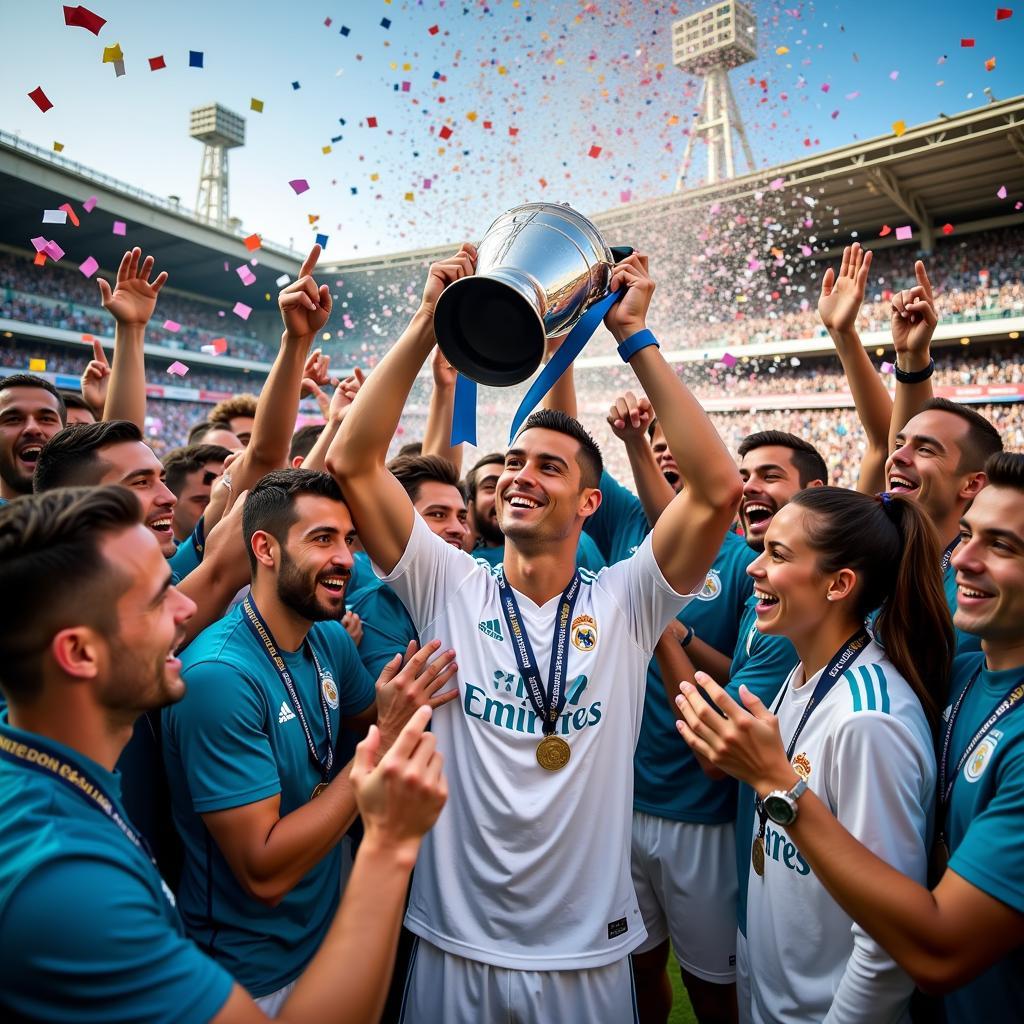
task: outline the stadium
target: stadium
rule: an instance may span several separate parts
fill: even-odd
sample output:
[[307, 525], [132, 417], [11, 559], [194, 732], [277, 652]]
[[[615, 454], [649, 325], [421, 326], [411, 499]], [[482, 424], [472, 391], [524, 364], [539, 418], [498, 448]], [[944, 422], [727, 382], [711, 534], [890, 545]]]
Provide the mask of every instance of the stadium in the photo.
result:
[[[612, 244], [627, 244], [648, 253], [658, 287], [651, 312], [670, 358], [731, 444], [752, 430], [776, 427], [805, 435], [823, 451], [838, 484], [851, 484], [863, 439], [851, 398], [815, 306], [824, 267], [837, 263], [843, 245], [857, 238], [876, 255], [861, 323], [862, 338], [878, 367], [893, 362], [888, 340], [888, 295], [912, 281], [914, 259], [923, 254], [938, 290], [940, 321], [935, 337], [938, 394], [981, 406], [1013, 448], [1024, 446], [1024, 370], [1017, 354], [1024, 323], [1024, 213], [997, 194], [996, 182], [1012, 195], [1024, 192], [1024, 95], [765, 170], [606, 212], [586, 210]], [[74, 389], [91, 353], [90, 338], [112, 339], [113, 323], [101, 308], [95, 282], [84, 278], [70, 258], [38, 262], [29, 240], [38, 230], [40, 211], [69, 203], [79, 224], [64, 232], [78, 252], [91, 252], [107, 274], [116, 269], [125, 241], [153, 254], [171, 276], [146, 342], [150, 432], [159, 451], [178, 445], [211, 404], [235, 392], [258, 392], [270, 367], [279, 328], [274, 280], [293, 273], [302, 256], [265, 239], [257, 252], [257, 288], [243, 289], [233, 267], [252, 258], [242, 227], [229, 231], [201, 222], [177, 200], [158, 197], [0, 132], [0, 372], [39, 371], [62, 387]], [[335, 298], [335, 317], [319, 343], [337, 371], [372, 368], [413, 313], [429, 262], [459, 245], [457, 239], [426, 249], [321, 265]], [[599, 331], [575, 365], [581, 413], [596, 432], [614, 470], [629, 479], [603, 420], [608, 401], [628, 381], [607, 334]], [[485, 391], [480, 400], [481, 449], [498, 448], [524, 387]], [[420, 436], [429, 400], [430, 374], [423, 374], [408, 406], [399, 443]], [[177, 359], [189, 365], [186, 378], [169, 377], [167, 367]], [[231, 310], [243, 299], [254, 307], [245, 321]], [[125, 238], [111, 233], [112, 220], [127, 224]], [[220, 338], [224, 351], [202, 350]], [[740, 212], [760, 211], [759, 224]]]

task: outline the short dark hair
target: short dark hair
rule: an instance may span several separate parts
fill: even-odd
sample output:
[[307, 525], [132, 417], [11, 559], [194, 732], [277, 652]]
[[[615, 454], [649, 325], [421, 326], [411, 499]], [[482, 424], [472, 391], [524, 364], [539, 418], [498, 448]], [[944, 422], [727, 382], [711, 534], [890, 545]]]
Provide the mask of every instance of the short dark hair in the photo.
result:
[[397, 452], [396, 457], [409, 456], [418, 456], [422, 454], [422, 441], [412, 441], [402, 445]]
[[304, 459], [308, 457], [325, 426], [324, 424], [308, 424], [297, 430], [292, 437], [289, 453], [289, 462], [300, 456]]
[[458, 471], [452, 462], [438, 455], [420, 455], [418, 456], [398, 456], [388, 464], [388, 469], [402, 485], [411, 501], [415, 502], [418, 498], [421, 487], [425, 482], [435, 482], [452, 486], [465, 498], [460, 482]]
[[1004, 449], [1000, 433], [990, 421], [970, 407], [941, 397], [935, 397], [926, 402], [920, 412], [943, 411], [957, 416], [968, 424], [968, 431], [964, 440], [960, 445], [961, 455], [956, 472], [982, 472], [988, 458]]
[[516, 435], [517, 439], [526, 430], [536, 428], [547, 429], [567, 435], [577, 441], [580, 447], [577, 457], [577, 462], [580, 468], [582, 487], [599, 488], [603, 467], [603, 460], [599, 447], [587, 430], [574, 418], [559, 410], [541, 409], [530, 414]]
[[986, 462], [984, 470], [988, 479], [988, 485], [992, 486], [1008, 488], [1024, 491], [1024, 454], [1003, 451], [990, 456]]
[[503, 467], [505, 459], [504, 453], [500, 452], [493, 452], [482, 457], [475, 463], [466, 476], [465, 481], [466, 485], [467, 499], [470, 502], [475, 501], [477, 492], [477, 472], [485, 465], [497, 464]]
[[73, 424], [56, 433], [45, 445], [40, 453], [34, 472], [33, 487], [36, 492], [48, 491], [56, 488], [97, 484], [102, 472], [97, 473], [101, 461], [98, 454], [101, 449], [118, 443], [143, 442], [143, 436], [137, 425], [127, 420], [111, 420], [84, 424]]
[[208, 433], [216, 429], [224, 430], [230, 433], [234, 433], [229, 422], [218, 420], [205, 420], [195, 424], [190, 428], [187, 440], [188, 445], [199, 443]]
[[84, 410], [92, 414], [95, 420], [95, 412], [85, 399], [80, 393], [64, 389], [60, 389], [59, 394], [67, 409], [79, 409]]
[[251, 568], [254, 572], [257, 564], [251, 543], [254, 532], [261, 531], [268, 533], [282, 544], [286, 543], [288, 531], [298, 518], [295, 508], [296, 499], [304, 495], [323, 497], [340, 502], [345, 501], [342, 492], [334, 478], [327, 473], [299, 468], [278, 470], [265, 475], [252, 489], [246, 499], [242, 512], [242, 527]]
[[749, 434], [739, 443], [738, 452], [741, 459], [750, 452], [762, 447], [775, 446], [788, 448], [792, 452], [791, 460], [798, 473], [798, 477], [801, 487], [805, 487], [813, 481], [818, 480], [827, 485], [828, 481], [828, 471], [824, 459], [813, 445], [796, 435], [787, 432], [775, 430], [767, 430]]
[[32, 387], [45, 390], [56, 398], [58, 402], [58, 411], [62, 424], [67, 424], [67, 407], [60, 391], [52, 384], [43, 378], [28, 373], [17, 373], [4, 377], [0, 377], [0, 392], [14, 387]]
[[166, 474], [166, 485], [179, 498], [185, 483], [186, 476], [213, 462], [223, 462], [231, 453], [227, 448], [213, 444], [196, 444], [173, 449], [164, 456], [162, 461]]
[[105, 560], [99, 548], [106, 536], [142, 523], [141, 505], [130, 490], [115, 486], [82, 488], [69, 488], [18, 497], [0, 510], [0, 648], [5, 652], [0, 666], [0, 686], [10, 701], [29, 703], [37, 697], [42, 686], [46, 654], [52, 637], [61, 630], [77, 624], [88, 625], [109, 636], [117, 632], [116, 603], [127, 583]]

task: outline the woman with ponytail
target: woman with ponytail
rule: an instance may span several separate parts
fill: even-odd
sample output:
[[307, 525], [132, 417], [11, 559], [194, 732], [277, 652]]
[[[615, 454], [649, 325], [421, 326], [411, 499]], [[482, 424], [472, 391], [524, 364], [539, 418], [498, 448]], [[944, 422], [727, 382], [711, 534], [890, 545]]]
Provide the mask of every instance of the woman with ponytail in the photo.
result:
[[[765, 552], [748, 567], [757, 597], [757, 629], [789, 638], [801, 658], [769, 712], [753, 695], [741, 687], [742, 708], [707, 676], [696, 674], [712, 704], [690, 683], [681, 683], [679, 732], [701, 759], [754, 785], [757, 795], [753, 834], [737, 841], [750, 847], [746, 942], [739, 942], [737, 971], [748, 982], [740, 994], [740, 1020], [762, 1022], [893, 1022], [906, 1020], [913, 981], [829, 895], [787, 833], [799, 815], [799, 798], [808, 788], [863, 846], [906, 875], [923, 883], [927, 873], [927, 843], [937, 775], [933, 739], [945, 703], [954, 639], [940, 574], [940, 548], [934, 530], [916, 503], [888, 494], [873, 496], [833, 487], [802, 490], [776, 515], [766, 535]], [[772, 778], [789, 783], [770, 792], [760, 785], [763, 775], [743, 758], [743, 737], [758, 726], [776, 770]], [[873, 638], [865, 619], [878, 608]]]

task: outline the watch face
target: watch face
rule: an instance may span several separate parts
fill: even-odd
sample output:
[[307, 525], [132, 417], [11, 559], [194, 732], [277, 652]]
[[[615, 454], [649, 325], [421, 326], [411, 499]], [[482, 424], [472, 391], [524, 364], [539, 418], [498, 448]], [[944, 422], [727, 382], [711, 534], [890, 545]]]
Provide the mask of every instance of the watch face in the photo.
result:
[[763, 804], [765, 812], [772, 821], [783, 826], [791, 824], [797, 818], [794, 804], [786, 795], [773, 793], [766, 797]]

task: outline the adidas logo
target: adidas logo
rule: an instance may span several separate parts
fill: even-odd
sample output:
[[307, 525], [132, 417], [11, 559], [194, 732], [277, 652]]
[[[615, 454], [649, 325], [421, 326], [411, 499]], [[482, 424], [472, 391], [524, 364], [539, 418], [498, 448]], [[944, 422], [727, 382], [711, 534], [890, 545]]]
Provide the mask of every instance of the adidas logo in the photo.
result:
[[295, 719], [296, 716], [285, 701], [282, 701], [279, 712], [278, 723], [282, 724], [288, 721]]
[[491, 620], [481, 621], [478, 625], [479, 630], [489, 637], [499, 642], [503, 642], [503, 637], [500, 626], [500, 622], [497, 618]]

